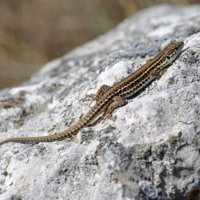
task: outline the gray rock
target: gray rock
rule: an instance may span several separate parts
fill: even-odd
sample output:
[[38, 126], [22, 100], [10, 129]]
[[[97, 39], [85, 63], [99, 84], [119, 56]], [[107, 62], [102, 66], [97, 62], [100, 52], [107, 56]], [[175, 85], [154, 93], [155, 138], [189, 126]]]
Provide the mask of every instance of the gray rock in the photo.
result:
[[20, 86], [5, 89], [0, 92], [0, 140], [15, 137], [34, 137], [55, 134], [67, 129], [78, 121], [89, 111], [88, 100], [80, 101], [86, 94], [95, 93], [102, 84], [112, 85], [118, 82], [137, 69], [148, 60], [153, 57], [166, 45], [172, 40], [184, 41], [185, 45], [181, 54], [162, 77], [152, 83], [137, 95], [126, 101], [126, 105], [117, 109], [114, 114], [112, 119], [106, 120], [104, 124], [94, 124], [81, 130], [78, 134], [65, 140], [51, 143], [8, 143], [0, 146], [0, 199], [24, 199], [28, 200], [37, 199], [80, 199], [105, 200], [156, 199], [191, 198], [197, 198], [200, 190], [200, 62], [200, 6], [176, 7], [164, 5], [146, 9], [127, 19], [114, 29], [64, 56], [45, 65], [42, 70]]
[[147, 181], [140, 181], [139, 183], [139, 187], [140, 187], [142, 192], [148, 197], [152, 199], [153, 199], [157, 198], [158, 194], [156, 193], [158, 193], [156, 188], [151, 183]]

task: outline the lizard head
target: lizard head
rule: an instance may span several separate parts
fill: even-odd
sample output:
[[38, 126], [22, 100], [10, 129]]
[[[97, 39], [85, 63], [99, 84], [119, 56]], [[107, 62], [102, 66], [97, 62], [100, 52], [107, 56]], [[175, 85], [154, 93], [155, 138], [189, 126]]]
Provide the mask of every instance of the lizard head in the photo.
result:
[[182, 41], [180, 42], [171, 43], [164, 48], [163, 51], [166, 56], [166, 59], [170, 62], [172, 62], [178, 55], [181, 51], [184, 45], [184, 44]]

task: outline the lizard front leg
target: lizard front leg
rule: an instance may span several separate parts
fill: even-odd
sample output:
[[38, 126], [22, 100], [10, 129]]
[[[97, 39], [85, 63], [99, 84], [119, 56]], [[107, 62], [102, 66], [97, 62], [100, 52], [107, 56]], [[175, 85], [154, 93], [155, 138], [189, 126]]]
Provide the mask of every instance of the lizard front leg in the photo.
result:
[[110, 87], [106, 85], [102, 85], [99, 89], [96, 94], [94, 94], [86, 95], [85, 98], [81, 99], [80, 101], [84, 100], [88, 98], [92, 98], [92, 100], [89, 105], [89, 108], [90, 106], [93, 101], [97, 101], [101, 98], [99, 97], [102, 97], [105, 93], [106, 92], [110, 89]]
[[155, 71], [151, 71], [150, 73], [153, 77], [158, 78], [160, 78], [166, 71], [166, 69], [163, 69], [163, 70], [159, 72]]

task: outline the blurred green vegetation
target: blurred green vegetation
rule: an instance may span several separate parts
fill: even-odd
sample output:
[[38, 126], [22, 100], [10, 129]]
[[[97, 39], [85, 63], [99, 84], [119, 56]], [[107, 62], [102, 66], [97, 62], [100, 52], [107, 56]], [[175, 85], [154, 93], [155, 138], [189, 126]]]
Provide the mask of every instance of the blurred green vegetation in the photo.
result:
[[46, 62], [59, 57], [65, 54], [74, 48], [104, 33], [115, 26], [124, 19], [130, 16], [141, 9], [149, 7], [156, 4], [166, 3], [170, 4], [183, 5], [195, 4], [200, 2], [200, 0], [116, 0], [40, 0], [0, 0], [0, 89], [12, 86], [20, 83], [22, 80], [27, 79], [34, 73], [40, 69]]

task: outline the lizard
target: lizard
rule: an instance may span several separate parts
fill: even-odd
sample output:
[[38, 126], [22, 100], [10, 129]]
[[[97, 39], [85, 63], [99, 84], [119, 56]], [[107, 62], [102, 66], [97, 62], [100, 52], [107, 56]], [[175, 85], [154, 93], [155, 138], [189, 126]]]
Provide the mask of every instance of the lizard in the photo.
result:
[[32, 137], [21, 137], [11, 138], [0, 142], [0, 145], [10, 142], [36, 142], [34, 143], [43, 142], [51, 142], [63, 140], [72, 136], [76, 134], [85, 127], [92, 123], [100, 114], [106, 111], [100, 119], [98, 123], [102, 121], [102, 124], [108, 118], [112, 118], [112, 115], [115, 109], [124, 105], [126, 99], [134, 95], [140, 91], [155, 79], [159, 78], [166, 72], [166, 68], [174, 61], [181, 51], [184, 45], [183, 41], [177, 42], [168, 44], [156, 57], [150, 60], [145, 64], [133, 73], [121, 81], [110, 87], [106, 85], [102, 85], [99, 89], [96, 94], [86, 95], [84, 99], [89, 98], [93, 98], [89, 105], [89, 107], [94, 100], [96, 103], [84, 117], [74, 125], [68, 129], [64, 131], [57, 134], [48, 136]]

